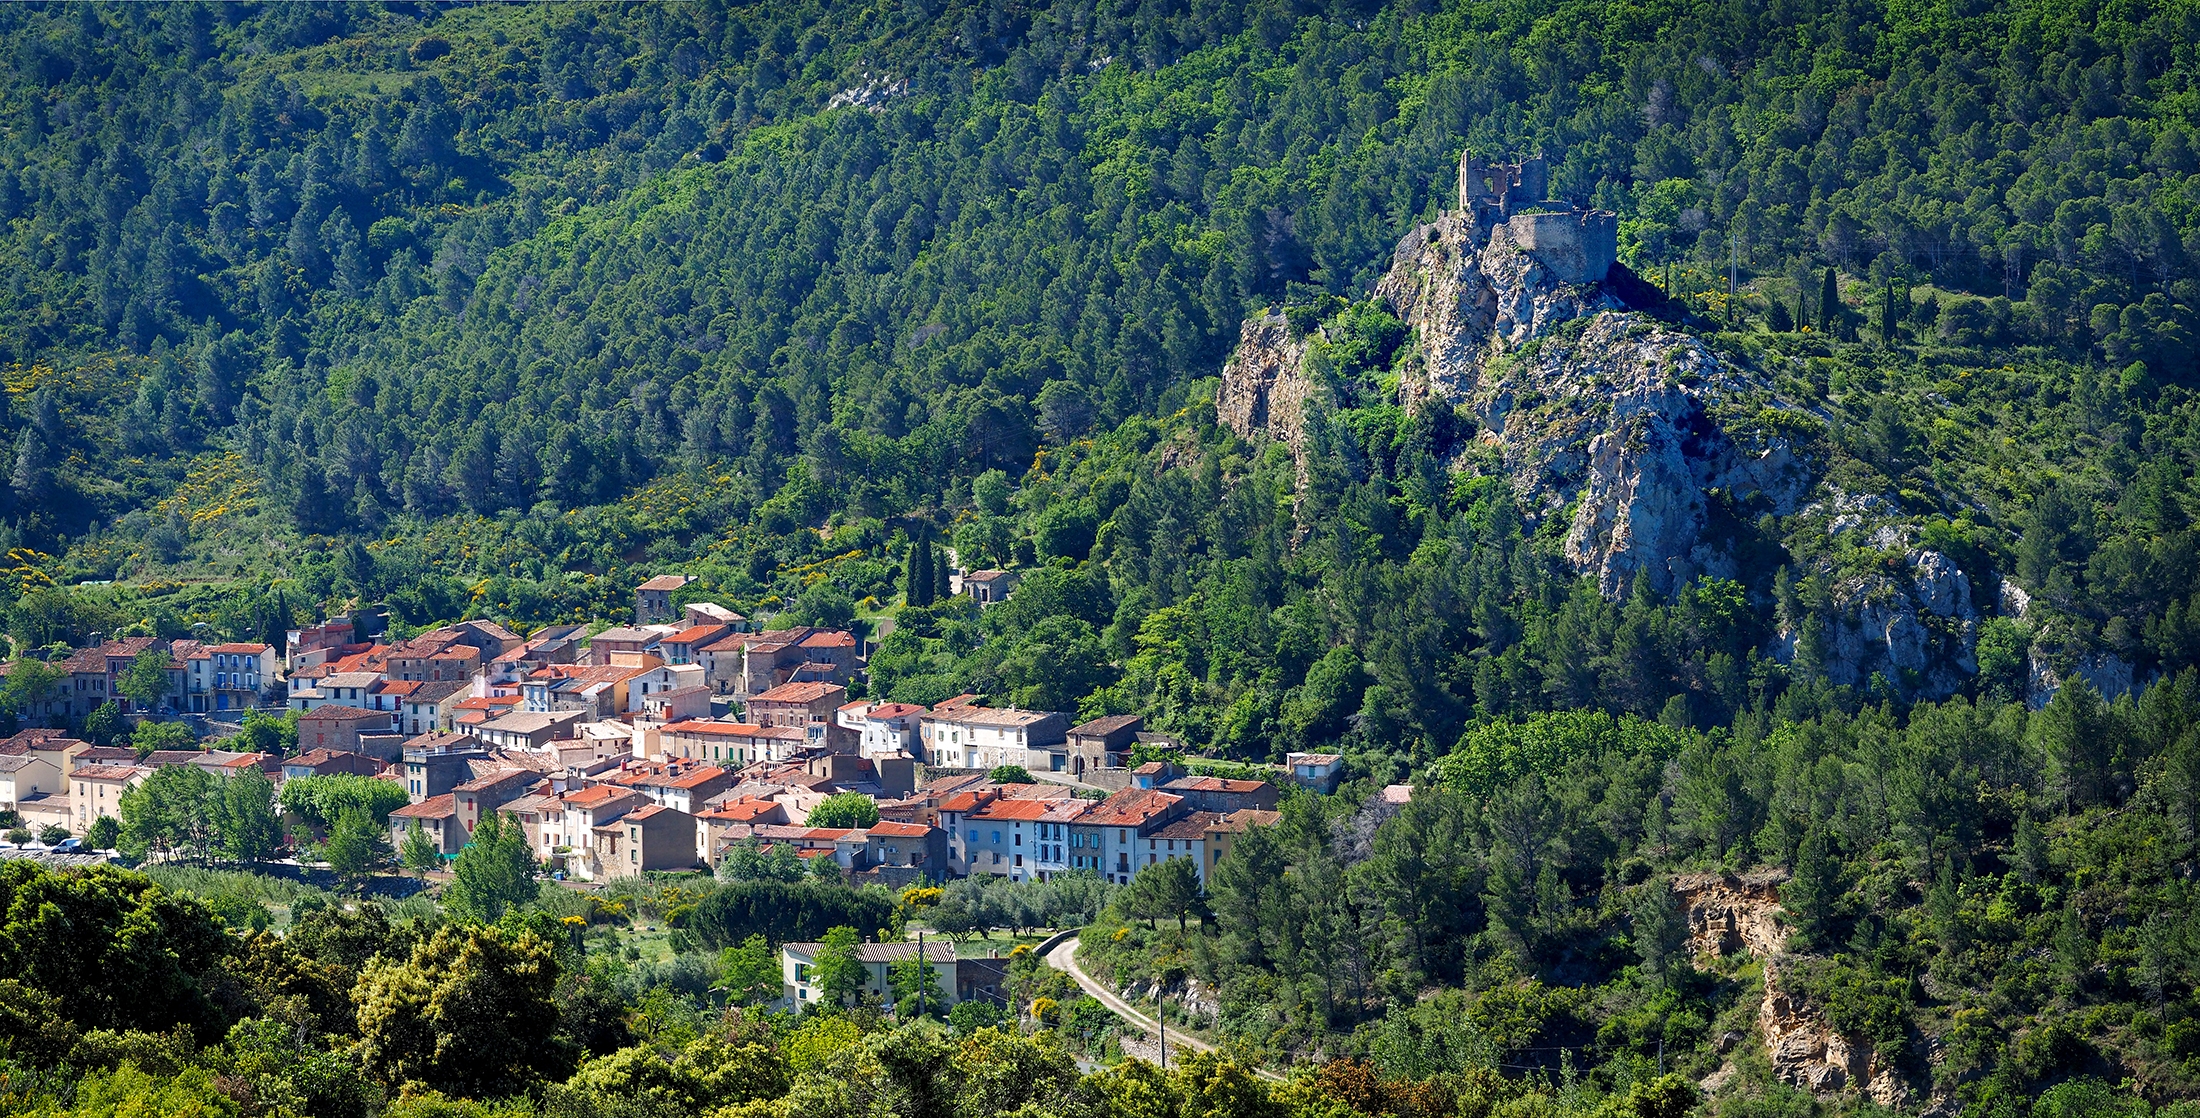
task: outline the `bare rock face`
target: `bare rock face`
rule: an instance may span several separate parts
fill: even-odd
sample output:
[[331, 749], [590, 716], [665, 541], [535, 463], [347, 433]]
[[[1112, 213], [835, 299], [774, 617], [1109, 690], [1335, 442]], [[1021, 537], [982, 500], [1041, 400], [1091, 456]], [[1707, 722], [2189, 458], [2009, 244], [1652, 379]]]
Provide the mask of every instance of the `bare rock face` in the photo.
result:
[[1314, 387], [1302, 368], [1307, 343], [1292, 338], [1286, 321], [1280, 313], [1251, 318], [1242, 325], [1239, 344], [1224, 368], [1216, 401], [1219, 424], [1248, 439], [1260, 433], [1288, 443], [1297, 454], [1301, 447], [1303, 404]]
[[[1746, 874], [1695, 874], [1676, 878], [1671, 885], [1686, 909], [1691, 951], [1699, 957], [1748, 953], [1762, 963], [1764, 987], [1757, 1025], [1776, 1076], [1790, 1085], [1819, 1094], [1859, 1093], [1886, 1107], [1907, 1108], [1912, 1089], [1868, 1044], [1843, 1036], [1826, 1023], [1822, 1012], [1788, 990], [1786, 934], [1779, 922], [1778, 886], [1786, 877], [1781, 871]], [[1704, 1082], [1706, 1090], [1715, 1090], [1733, 1076], [1729, 1064]]]

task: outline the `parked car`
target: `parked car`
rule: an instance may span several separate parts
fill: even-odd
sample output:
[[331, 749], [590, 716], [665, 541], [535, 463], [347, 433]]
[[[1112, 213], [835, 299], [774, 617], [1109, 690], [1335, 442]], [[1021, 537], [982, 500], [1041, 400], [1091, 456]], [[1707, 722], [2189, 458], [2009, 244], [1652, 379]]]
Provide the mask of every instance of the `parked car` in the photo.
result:
[[71, 837], [55, 845], [52, 849], [58, 853], [77, 853], [84, 851], [84, 844], [81, 838]]

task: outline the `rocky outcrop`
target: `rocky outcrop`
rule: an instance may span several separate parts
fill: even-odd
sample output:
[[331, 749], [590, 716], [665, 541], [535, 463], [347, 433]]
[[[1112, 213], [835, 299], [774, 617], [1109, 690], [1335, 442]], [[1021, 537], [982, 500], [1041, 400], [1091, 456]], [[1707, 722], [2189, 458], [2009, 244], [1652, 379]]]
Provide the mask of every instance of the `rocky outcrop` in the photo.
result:
[[[1454, 448], [1452, 466], [1486, 468], [1494, 457], [1531, 524], [1564, 516], [1563, 556], [1609, 595], [1625, 594], [1638, 578], [1665, 592], [1700, 576], [1744, 576], [1762, 594], [1766, 571], [1739, 569], [1736, 553], [1768, 515], [1798, 530], [1822, 530], [1886, 552], [1886, 561], [1869, 567], [1825, 561], [1815, 571], [1828, 586], [1830, 607], [1801, 631], [1781, 632], [1766, 651], [1784, 662], [1808, 651], [1828, 680], [1862, 687], [1877, 675], [1906, 692], [1936, 697], [1952, 693], [1975, 669], [1973, 653], [1981, 611], [2008, 597], [2007, 582], [1985, 596], [1945, 555], [1920, 547], [1900, 502], [1888, 496], [1840, 493], [1821, 478], [1828, 415], [1811, 404], [1781, 398], [1768, 371], [1714, 349], [1679, 322], [1658, 292], [1618, 263], [1588, 283], [1571, 242], [1541, 235], [1543, 214], [1504, 212], [1533, 192], [1529, 164], [1463, 176], [1481, 184], [1470, 208], [1445, 214], [1404, 236], [1373, 292], [1412, 332], [1397, 370], [1399, 402], [1410, 411], [1441, 406], [1474, 416], [1473, 442]], [[1217, 397], [1218, 420], [1242, 436], [1281, 438], [1305, 462], [1304, 402], [1325, 390], [1308, 367], [1309, 342], [1292, 338], [1282, 315], [1269, 314], [1246, 323]]]
[[1787, 514], [1808, 490], [1811, 474], [1785, 436], [1736, 438], [1715, 414], [1730, 400], [1766, 391], [1760, 377], [1717, 356], [1699, 339], [1628, 307], [1615, 265], [1613, 283], [1570, 284], [1539, 256], [1516, 242], [1510, 223], [1484, 229], [1452, 213], [1404, 238], [1376, 292], [1413, 331], [1420, 360], [1404, 371], [1400, 392], [1409, 410], [1436, 401], [1472, 407], [1487, 441], [1499, 447], [1517, 495], [1534, 518], [1574, 508], [1565, 543], [1566, 557], [1610, 594], [1622, 593], [1640, 573], [1661, 591], [1700, 573], [1732, 573], [1730, 557], [1702, 538], [1715, 500]]
[[1305, 341], [1293, 338], [1284, 316], [1274, 313], [1249, 319], [1242, 325], [1240, 341], [1224, 368], [1216, 402], [1219, 423], [1249, 439], [1257, 433], [1283, 441], [1300, 453], [1304, 403], [1312, 391], [1312, 383], [1302, 366], [1307, 347]]
[[[1867, 1045], [1843, 1036], [1829, 1026], [1822, 1013], [1788, 989], [1786, 934], [1779, 921], [1778, 887], [1786, 874], [1772, 871], [1744, 875], [1698, 874], [1676, 878], [1671, 885], [1686, 909], [1691, 951], [1699, 957], [1747, 952], [1762, 963], [1763, 993], [1757, 1025], [1776, 1077], [1790, 1085], [1820, 1094], [1836, 1094], [1852, 1090], [1886, 1107], [1903, 1108], [1911, 1098], [1911, 1087]], [[1731, 1076], [1724, 1067], [1705, 1083], [1713, 1091]]]

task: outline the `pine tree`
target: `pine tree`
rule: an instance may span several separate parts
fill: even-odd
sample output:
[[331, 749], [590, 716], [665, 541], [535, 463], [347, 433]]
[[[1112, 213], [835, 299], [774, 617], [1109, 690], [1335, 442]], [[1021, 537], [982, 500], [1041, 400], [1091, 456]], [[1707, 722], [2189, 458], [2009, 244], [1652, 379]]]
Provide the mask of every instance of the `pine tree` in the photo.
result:
[[1781, 889], [1783, 905], [1797, 945], [1805, 950], [1819, 947], [1826, 943], [1834, 905], [1840, 892], [1840, 865], [1823, 826], [1814, 826], [1807, 833], [1796, 854], [1792, 878]]

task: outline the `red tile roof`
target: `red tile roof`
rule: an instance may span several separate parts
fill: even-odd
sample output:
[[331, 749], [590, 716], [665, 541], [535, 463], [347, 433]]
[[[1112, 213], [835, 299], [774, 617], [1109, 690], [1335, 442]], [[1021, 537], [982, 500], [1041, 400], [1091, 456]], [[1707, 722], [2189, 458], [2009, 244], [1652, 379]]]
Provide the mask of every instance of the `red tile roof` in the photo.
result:
[[1082, 822], [1101, 826], [1123, 826], [1140, 825], [1172, 808], [1181, 801], [1180, 797], [1157, 791], [1141, 789], [1126, 789], [1109, 797], [1094, 808]]
[[1209, 776], [1183, 777], [1168, 783], [1167, 788], [1209, 792], [1252, 793], [1269, 786], [1266, 781], [1232, 779]]
[[1029, 821], [1036, 820], [1045, 815], [1054, 805], [1047, 800], [1025, 799], [1001, 799], [970, 815], [973, 820], [998, 820]]
[[711, 639], [726, 632], [728, 627], [721, 624], [704, 624], [690, 627], [663, 639], [663, 643], [690, 644]]
[[868, 833], [875, 837], [891, 837], [922, 838], [932, 833], [935, 829], [926, 825], [882, 820], [868, 828]]
[[627, 789], [611, 785], [596, 785], [590, 787], [566, 793], [563, 799], [565, 803], [577, 807], [585, 808], [601, 806], [620, 798], [636, 795]]
[[673, 591], [682, 588], [691, 581], [690, 576], [674, 574], [656, 576], [649, 579], [638, 586], [637, 590], [660, 591]]
[[447, 792], [395, 810], [390, 813], [390, 818], [421, 819], [438, 819], [455, 817], [457, 813], [455, 797]]
[[700, 813], [698, 817], [715, 821], [750, 823], [769, 817], [785, 818], [784, 808], [779, 802], [768, 800], [746, 799], [734, 803], [720, 805]]

